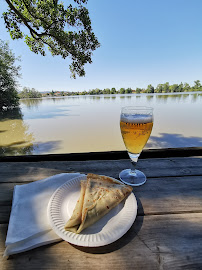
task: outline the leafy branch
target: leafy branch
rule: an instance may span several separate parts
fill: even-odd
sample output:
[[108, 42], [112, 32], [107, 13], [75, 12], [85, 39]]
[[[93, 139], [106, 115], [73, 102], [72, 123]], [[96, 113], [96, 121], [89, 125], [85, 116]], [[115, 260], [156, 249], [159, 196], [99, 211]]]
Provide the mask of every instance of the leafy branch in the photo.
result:
[[[84, 65], [87, 63], [92, 63], [92, 54], [100, 45], [95, 35], [92, 30], [88, 9], [83, 5], [87, 3], [87, 0], [74, 0], [75, 6], [70, 5], [65, 8], [63, 3], [60, 3], [56, 0], [5, 0], [7, 3], [9, 8], [3, 15], [6, 27], [10, 33], [12, 39], [20, 39], [24, 38], [26, 43], [30, 48], [30, 50], [36, 53], [40, 53], [42, 56], [46, 55], [46, 47], [50, 51], [53, 56], [59, 55], [64, 59], [70, 57], [72, 61], [70, 66], [70, 70], [72, 73], [72, 77], [76, 78], [76, 74], [80, 76], [85, 76]], [[29, 34], [22, 32], [23, 25], [28, 30]]]

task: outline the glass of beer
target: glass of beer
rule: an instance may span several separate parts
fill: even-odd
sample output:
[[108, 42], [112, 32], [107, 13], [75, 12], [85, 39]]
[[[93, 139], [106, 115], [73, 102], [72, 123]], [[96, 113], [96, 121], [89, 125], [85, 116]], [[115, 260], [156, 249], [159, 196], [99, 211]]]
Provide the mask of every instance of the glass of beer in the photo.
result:
[[153, 124], [153, 108], [145, 107], [137, 107], [129, 106], [127, 107], [123, 107], [121, 111], [120, 123], [120, 127], [123, 140], [134, 168], [135, 169], [125, 169], [119, 174], [120, 180], [126, 184], [133, 186], [140, 186], [146, 182], [146, 177], [144, 173], [136, 169], [135, 168], [139, 157], [142, 151], [150, 136], [152, 130]]

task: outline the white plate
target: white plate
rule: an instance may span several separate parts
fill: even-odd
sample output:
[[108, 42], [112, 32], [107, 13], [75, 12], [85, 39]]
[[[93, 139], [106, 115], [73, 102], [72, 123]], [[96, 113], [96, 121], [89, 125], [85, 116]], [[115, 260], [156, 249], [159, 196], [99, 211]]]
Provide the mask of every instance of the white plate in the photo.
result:
[[137, 213], [137, 202], [135, 197], [133, 193], [130, 194], [126, 200], [122, 201], [119, 205], [114, 208], [106, 215], [94, 224], [84, 230], [80, 234], [76, 234], [65, 230], [64, 227], [67, 221], [68, 221], [72, 214], [80, 194], [80, 181], [87, 178], [85, 176], [81, 176], [68, 181], [57, 189], [52, 196], [49, 202], [48, 207], [48, 216], [50, 224], [55, 233], [64, 240], [75, 245], [93, 247], [106, 245], [111, 243], [115, 241], [124, 235], [130, 228], [135, 220]]

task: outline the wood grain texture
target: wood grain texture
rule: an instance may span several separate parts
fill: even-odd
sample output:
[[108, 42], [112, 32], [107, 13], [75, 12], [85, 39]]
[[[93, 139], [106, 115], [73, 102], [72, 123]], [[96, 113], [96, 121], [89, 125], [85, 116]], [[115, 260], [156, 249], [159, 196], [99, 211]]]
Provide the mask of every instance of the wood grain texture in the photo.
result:
[[[13, 255], [7, 260], [0, 260], [0, 269], [4, 270], [39, 269], [111, 269], [194, 269], [202, 269], [202, 255], [201, 251], [202, 235], [202, 213], [196, 214], [181, 214], [169, 215], [139, 216], [129, 231], [122, 238], [107, 246], [96, 248], [87, 248], [75, 246], [63, 241], [59, 243], [45, 246], [24, 253]], [[6, 235], [7, 225], [0, 225], [0, 256], [4, 250], [5, 233]]]
[[[105, 161], [99, 160], [101, 161], [54, 161], [29, 162], [4, 162], [0, 163], [0, 182], [15, 182], [13, 183], [22, 182], [27, 182], [39, 180], [59, 173], [68, 172], [76, 172], [89, 173], [89, 172], [106, 175], [113, 177], [118, 178], [120, 171], [126, 168], [131, 168], [130, 160], [111, 160]], [[180, 158], [158, 159], [147, 159], [138, 161], [137, 168], [141, 170], [145, 173], [147, 177], [159, 177], [180, 176], [197, 175], [201, 175], [202, 167], [202, 158], [198, 157], [196, 158], [192, 158]]]
[[[202, 176], [186, 176], [183, 177], [149, 178], [147, 182], [142, 186], [138, 187], [133, 190], [138, 202], [138, 215], [166, 214], [171, 213], [198, 212], [202, 212]], [[15, 183], [1, 183], [0, 186], [0, 206], [7, 206], [11, 206], [12, 202], [13, 190]], [[8, 222], [9, 217], [10, 213], [10, 207], [4, 208], [5, 207], [0, 207], [0, 223]], [[16, 183], [18, 185], [21, 183]], [[6, 211], [7, 208], [8, 214]]]
[[[135, 188], [133, 191], [137, 198], [138, 204], [138, 215], [135, 222], [129, 231], [122, 238], [107, 246], [96, 248], [84, 248], [75, 246], [63, 241], [59, 243], [45, 246], [24, 253], [13, 255], [7, 260], [0, 260], [0, 270], [43, 269], [114, 269], [202, 269], [202, 164], [202, 157], [190, 157], [180, 158], [161, 158], [145, 159], [139, 160], [137, 167], [146, 173], [148, 178], [147, 182], [142, 186]], [[0, 162], [0, 257], [3, 253], [12, 200], [14, 186], [24, 184], [51, 176], [63, 172], [89, 172], [107, 175], [118, 178], [119, 172], [123, 169], [130, 166], [129, 160], [106, 160], [90, 161], [50, 161], [28, 162]]]

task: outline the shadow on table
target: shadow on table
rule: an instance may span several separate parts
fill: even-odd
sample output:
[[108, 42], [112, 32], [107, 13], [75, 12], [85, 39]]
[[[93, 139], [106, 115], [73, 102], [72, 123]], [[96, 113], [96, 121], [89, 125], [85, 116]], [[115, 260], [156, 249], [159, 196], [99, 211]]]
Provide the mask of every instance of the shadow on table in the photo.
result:
[[[145, 263], [147, 263], [148, 269], [159, 269], [162, 265], [167, 269], [171, 269], [177, 265], [181, 269], [202, 269], [201, 243], [202, 239], [201, 219], [202, 220], [201, 212], [195, 213], [194, 211], [185, 213], [176, 214], [162, 214], [147, 215], [146, 208], [144, 199], [139, 196], [135, 192], [138, 203], [138, 215], [134, 223], [128, 232], [122, 237], [115, 242], [107, 246], [92, 248], [88, 248], [71, 245], [63, 241], [60, 244], [56, 243], [34, 249], [23, 253], [10, 256], [9, 260], [1, 264], [0, 260], [0, 269], [12, 269], [16, 270], [27, 269], [89, 269], [89, 265], [98, 266], [97, 262], [103, 258], [100, 254], [105, 254], [112, 253], [102, 259], [104, 260], [108, 259], [107, 263], [100, 261], [100, 265], [108, 265], [120, 270], [123, 265], [122, 269], [127, 269], [129, 259], [130, 265], [134, 265], [139, 262], [139, 269], [144, 269]], [[157, 193], [161, 200], [167, 200], [172, 193], [164, 193], [157, 189], [156, 183], [154, 186], [148, 185], [148, 189], [146, 193], [153, 194], [153, 199]], [[3, 244], [5, 240], [7, 225], [1, 225], [0, 236], [0, 249], [3, 250]], [[187, 188], [183, 187], [184, 191], [194, 187], [187, 183]], [[153, 181], [148, 180], [148, 184]], [[172, 198], [167, 204], [172, 202]], [[114, 251], [118, 251], [114, 256]], [[141, 186], [145, 189], [146, 185]]]

